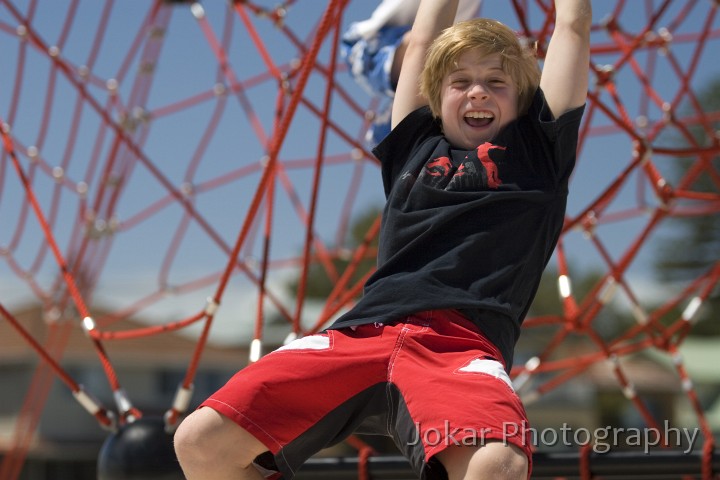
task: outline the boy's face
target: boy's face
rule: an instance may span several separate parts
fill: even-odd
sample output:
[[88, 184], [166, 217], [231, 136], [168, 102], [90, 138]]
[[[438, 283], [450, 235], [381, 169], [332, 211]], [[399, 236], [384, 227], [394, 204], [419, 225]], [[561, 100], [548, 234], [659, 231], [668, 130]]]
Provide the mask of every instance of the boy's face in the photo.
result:
[[499, 54], [484, 56], [475, 51], [471, 50], [460, 55], [454, 68], [444, 77], [441, 93], [441, 116], [444, 134], [452, 146], [459, 148], [472, 149], [487, 141], [491, 141], [503, 127], [516, 118], [518, 113], [518, 94], [516, 86], [509, 75], [502, 70], [501, 58]]

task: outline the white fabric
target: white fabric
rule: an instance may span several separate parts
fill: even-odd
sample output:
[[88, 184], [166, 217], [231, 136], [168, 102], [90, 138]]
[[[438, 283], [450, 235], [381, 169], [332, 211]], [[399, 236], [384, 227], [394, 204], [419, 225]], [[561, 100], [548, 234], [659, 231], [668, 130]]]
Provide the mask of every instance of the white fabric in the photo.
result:
[[[379, 29], [385, 26], [411, 25], [419, 6], [420, 0], [382, 0], [368, 19], [353, 23], [350, 28], [353, 34], [368, 39], [375, 35]], [[460, 0], [455, 21], [460, 21], [470, 19], [475, 17], [481, 5], [482, 0]]]
[[304, 337], [294, 340], [286, 345], [280, 347], [274, 351], [295, 350], [322, 350], [330, 348], [330, 338], [326, 335], [312, 335], [310, 336]]
[[506, 383], [510, 388], [514, 390], [513, 387], [512, 382], [501, 363], [496, 360], [476, 358], [466, 365], [458, 370], [458, 372], [467, 373], [482, 373], [490, 375]]

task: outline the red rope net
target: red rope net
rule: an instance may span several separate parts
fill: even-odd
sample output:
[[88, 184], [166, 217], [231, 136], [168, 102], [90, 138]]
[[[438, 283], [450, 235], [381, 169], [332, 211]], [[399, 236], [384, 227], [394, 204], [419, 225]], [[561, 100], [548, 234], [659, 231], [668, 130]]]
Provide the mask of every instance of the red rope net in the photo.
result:
[[[362, 139], [376, 104], [351, 80], [337, 53], [340, 34], [349, 21], [368, 18], [374, 2], [296, 0], [269, 8], [266, 2], [121, 2], [52, 2], [0, 0], [0, 308], [0, 313], [42, 360], [31, 383], [0, 478], [17, 478], [44, 406], [53, 374], [62, 380], [86, 409], [108, 428], [142, 415], [125, 394], [104, 346], [108, 342], [190, 329], [198, 338], [175, 404], [169, 405], [166, 420], [172, 426], [185, 411], [202, 352], [214, 334], [252, 341], [252, 356], [257, 356], [270, 316], [284, 319], [289, 337], [316, 331], [353, 302], [364, 282], [363, 260], [372, 259], [377, 220], [355, 240], [351, 220], [383, 200], [377, 164]], [[591, 84], [565, 230], [550, 269], [559, 281], [563, 311], [528, 317], [525, 329], [552, 332], [512, 374], [526, 403], [584, 376], [590, 368], [606, 362], [611, 377], [649, 426], [660, 426], [625, 369], [626, 360], [646, 351], [668, 359], [701, 432], [705, 457], [703, 476], [709, 479], [713, 432], [679, 350], [697, 322], [718, 322], [703, 317], [703, 306], [717, 296], [720, 262], [708, 255], [692, 277], [659, 299], [645, 296], [657, 252], [657, 239], [671, 232], [671, 218], [712, 219], [720, 210], [719, 136], [720, 102], [710, 103], [704, 93], [717, 74], [714, 58], [720, 39], [717, 1], [614, 1], [596, 2], [592, 41]], [[83, 328], [118, 400], [117, 415], [93, 399], [60, 365], [70, 329]], [[500, 18], [537, 43], [541, 55], [552, 24], [551, 1], [516, 0], [482, 6], [481, 14]], [[26, 301], [41, 303], [50, 326], [47, 339], [35, 339], [14, 313]], [[305, 297], [312, 269], [321, 268], [334, 286], [319, 307]], [[617, 312], [618, 301], [634, 320], [609, 335], [602, 323]], [[575, 292], [570, 285], [589, 268], [597, 273], [584, 292]], [[155, 318], [146, 328], [123, 329], [123, 322], [134, 317]], [[588, 344], [581, 353], [565, 348], [580, 335]], [[288, 278], [297, 279], [297, 295], [287, 293]], [[352, 443], [367, 457], [371, 449], [355, 438]]]

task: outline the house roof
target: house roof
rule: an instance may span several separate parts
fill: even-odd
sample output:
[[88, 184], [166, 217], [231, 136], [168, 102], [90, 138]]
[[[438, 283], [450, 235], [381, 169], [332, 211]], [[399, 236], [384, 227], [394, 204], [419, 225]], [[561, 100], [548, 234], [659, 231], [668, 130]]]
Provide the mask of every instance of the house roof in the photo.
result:
[[[93, 341], [86, 335], [78, 320], [66, 320], [58, 322], [48, 322], [40, 305], [29, 305], [10, 312], [27, 333], [33, 337], [47, 352], [62, 352], [62, 362], [77, 362], [100, 361]], [[159, 334], [132, 339], [103, 341], [102, 345], [113, 364], [133, 365], [160, 364], [181, 366], [189, 364], [196, 349], [197, 341], [176, 332], [163, 332]], [[0, 315], [0, 360], [4, 365], [37, 361], [41, 357], [10, 322]], [[234, 366], [241, 366], [247, 363], [248, 348], [234, 346], [222, 347], [208, 344], [202, 350], [201, 365]], [[138, 320], [123, 320], [113, 326], [112, 330], [130, 330], [149, 327], [149, 323]]]
[[[681, 380], [674, 371], [666, 366], [642, 355], [636, 355], [617, 360], [622, 374], [631, 387], [642, 392], [674, 392], [678, 393], [682, 391], [682, 384]], [[614, 390], [623, 387], [615, 370], [614, 362], [605, 361], [594, 364], [589, 368], [586, 374], [588, 379], [600, 388]]]
[[659, 363], [667, 366], [667, 368], [673, 368], [677, 360], [682, 360], [684, 367], [689, 375], [695, 382], [713, 384], [720, 383], [720, 368], [717, 367], [720, 362], [720, 337], [701, 337], [691, 336], [684, 339], [678, 348], [680, 356], [677, 359], [672, 357], [668, 353], [659, 351], [652, 351], [652, 358]]

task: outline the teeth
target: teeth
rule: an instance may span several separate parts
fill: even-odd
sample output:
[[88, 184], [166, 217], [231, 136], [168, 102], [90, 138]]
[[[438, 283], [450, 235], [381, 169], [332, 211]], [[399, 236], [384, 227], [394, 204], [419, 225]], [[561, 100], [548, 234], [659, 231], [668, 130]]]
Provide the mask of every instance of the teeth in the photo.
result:
[[495, 116], [490, 113], [486, 112], [469, 112], [465, 114], [465, 117], [474, 118], [495, 118], [493, 117]]

